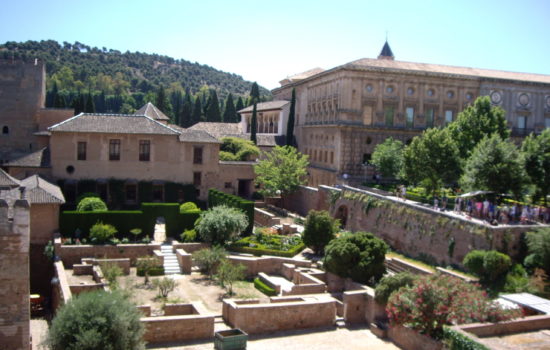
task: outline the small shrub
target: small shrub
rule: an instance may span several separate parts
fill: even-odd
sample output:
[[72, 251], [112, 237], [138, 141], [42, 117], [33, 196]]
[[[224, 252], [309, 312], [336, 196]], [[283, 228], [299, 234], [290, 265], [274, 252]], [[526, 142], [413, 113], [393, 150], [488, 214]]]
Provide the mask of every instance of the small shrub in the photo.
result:
[[511, 267], [512, 265], [510, 257], [505, 254], [493, 250], [491, 251], [487, 251], [473, 250], [467, 254], [463, 260], [463, 263], [467, 270], [479, 277], [482, 283], [490, 285], [496, 282], [500, 279], [504, 277]]
[[146, 237], [142, 238], [141, 242], [145, 244], [147, 244], [151, 243], [151, 238], [148, 236], [144, 236]]
[[415, 279], [415, 276], [408, 272], [403, 272], [390, 276], [386, 276], [382, 278], [376, 287], [375, 292], [375, 300], [380, 304], [385, 305], [393, 292], [398, 291], [402, 287], [408, 286], [412, 285]]
[[443, 326], [443, 334], [444, 342], [448, 349], [453, 350], [489, 350], [489, 348], [462, 334], [454, 330], [447, 326]]
[[142, 229], [138, 228], [133, 228], [135, 229], [131, 229], [130, 232], [134, 238], [135, 243], [136, 242], [138, 241], [138, 237], [142, 234]]
[[90, 239], [92, 243], [99, 244], [104, 244], [112, 240], [117, 232], [116, 228], [113, 226], [108, 224], [104, 224], [100, 222], [95, 223], [90, 229]]
[[196, 263], [202, 273], [207, 274], [211, 279], [216, 272], [219, 265], [226, 256], [227, 254], [223, 248], [219, 246], [215, 246], [210, 249], [202, 249], [197, 251], [192, 254], [193, 261]]
[[77, 211], [81, 212], [84, 211], [104, 211], [108, 210], [107, 206], [106, 205], [101, 198], [97, 197], [85, 197], [87, 198], [83, 198], [78, 204], [77, 207]]
[[229, 295], [233, 295], [233, 285], [236, 281], [243, 280], [245, 276], [245, 266], [241, 264], [234, 264], [225, 259], [224, 258], [217, 268], [216, 278], [220, 284], [222, 288], [226, 289]]
[[325, 247], [335, 236], [339, 229], [339, 221], [332, 218], [327, 211], [319, 211], [311, 210], [308, 214], [305, 222], [303, 235], [302, 235], [304, 243], [309, 247], [317, 254], [323, 254]]
[[100, 267], [104, 277], [107, 281], [109, 285], [110, 288], [114, 290], [118, 288], [118, 284], [117, 279], [118, 277], [123, 275], [123, 272], [121, 268], [115, 263], [107, 262], [103, 262], [105, 263], [101, 263]]
[[50, 240], [44, 248], [44, 249], [43, 253], [49, 260], [54, 261], [55, 255], [55, 250], [54, 246], [53, 241]]
[[207, 242], [217, 245], [222, 245], [238, 236], [248, 227], [248, 219], [244, 212], [238, 209], [222, 205], [220, 206], [216, 206], [206, 211], [201, 213], [200, 221], [195, 227], [195, 229], [202, 239]]
[[197, 240], [197, 235], [195, 230], [193, 229], [189, 230], [185, 230], [180, 236], [181, 241], [184, 242], [196, 242]]
[[165, 278], [153, 280], [153, 286], [157, 288], [158, 288], [158, 296], [163, 299], [167, 298], [169, 293], [173, 291], [176, 287], [177, 283], [174, 279], [165, 277]]
[[550, 228], [542, 228], [531, 232], [527, 232], [525, 237], [528, 249], [529, 254], [527, 257], [530, 266], [529, 267], [533, 269], [536, 268], [540, 268], [544, 269], [547, 274], [550, 274]]
[[254, 279], [254, 285], [256, 289], [268, 296], [276, 296], [277, 294], [277, 292], [272, 288], [263, 283], [259, 277], [258, 277]]
[[193, 202], [186, 202], [180, 205], [180, 213], [183, 213], [191, 211], [195, 211], [199, 209], [195, 203]]
[[164, 274], [164, 270], [160, 260], [156, 257], [144, 256], [145, 257], [138, 258], [136, 263], [137, 271], [137, 275], [146, 277], [144, 283], [147, 284], [149, 283], [149, 276], [154, 276], [157, 272], [163, 271], [159, 274]]

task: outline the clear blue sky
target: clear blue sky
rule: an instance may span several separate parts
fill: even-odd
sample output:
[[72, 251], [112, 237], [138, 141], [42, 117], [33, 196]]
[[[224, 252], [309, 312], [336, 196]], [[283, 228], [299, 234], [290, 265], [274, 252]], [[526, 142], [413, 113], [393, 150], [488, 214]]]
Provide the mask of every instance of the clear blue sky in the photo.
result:
[[269, 88], [278, 87], [278, 81], [287, 76], [316, 67], [328, 69], [361, 58], [375, 58], [381, 50], [387, 30], [391, 47], [398, 60], [550, 74], [550, 0], [512, 0], [406, 1], [336, 0], [299, 1], [206, 0], [106, 1], [15, 0], [2, 2], [0, 16], [0, 42], [55, 39], [59, 42], [80, 42], [93, 46], [161, 54], [209, 65], [221, 70], [238, 74]]

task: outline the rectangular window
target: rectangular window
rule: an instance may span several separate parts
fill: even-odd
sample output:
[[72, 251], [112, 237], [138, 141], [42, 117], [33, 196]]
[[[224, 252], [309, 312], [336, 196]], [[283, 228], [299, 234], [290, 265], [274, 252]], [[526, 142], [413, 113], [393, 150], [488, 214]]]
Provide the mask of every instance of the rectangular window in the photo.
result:
[[453, 111], [451, 110], [445, 110], [445, 123], [448, 124], [452, 122], [454, 120], [453, 115]]
[[386, 106], [385, 108], [384, 106], [385, 125], [388, 126], [393, 126], [394, 116], [394, 106]]
[[193, 164], [202, 164], [203, 160], [203, 148], [201, 147], [193, 147]]
[[150, 141], [148, 140], [140, 140], [139, 143], [139, 160], [142, 161], [150, 161]]
[[520, 129], [525, 129], [526, 125], [526, 117], [524, 116], [518, 116], [517, 119], [517, 128]]
[[120, 139], [111, 139], [109, 143], [109, 160], [112, 161], [116, 161], [120, 160], [120, 146], [121, 142]]
[[160, 184], [157, 184], [153, 185], [153, 201], [156, 202], [160, 202], [164, 201], [164, 185]]
[[363, 124], [366, 125], [371, 125], [372, 123], [373, 110], [372, 106], [364, 106], [363, 111]]
[[129, 202], [135, 202], [137, 199], [137, 185], [133, 184], [129, 184], [125, 186], [126, 197], [126, 201]]
[[425, 116], [426, 114], [426, 127], [429, 128], [433, 127], [434, 121], [434, 109], [432, 108], [428, 108], [426, 111]]
[[415, 112], [414, 107], [407, 107], [405, 111], [406, 113], [406, 124], [407, 128], [412, 128], [414, 125], [414, 114]]
[[193, 175], [193, 184], [196, 186], [201, 186], [202, 180], [202, 176], [201, 172], [194, 172]]
[[87, 143], [85, 142], [78, 142], [77, 147], [77, 160], [86, 160], [86, 153]]

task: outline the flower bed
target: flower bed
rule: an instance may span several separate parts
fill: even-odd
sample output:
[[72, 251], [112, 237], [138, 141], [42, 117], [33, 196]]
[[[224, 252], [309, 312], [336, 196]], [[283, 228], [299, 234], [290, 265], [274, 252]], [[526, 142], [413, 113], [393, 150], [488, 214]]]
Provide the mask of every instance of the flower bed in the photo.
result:
[[296, 236], [289, 236], [273, 235], [259, 234], [240, 239], [232, 244], [227, 248], [231, 251], [254, 254], [255, 255], [270, 255], [286, 257], [293, 257], [304, 249], [305, 245], [300, 237]]

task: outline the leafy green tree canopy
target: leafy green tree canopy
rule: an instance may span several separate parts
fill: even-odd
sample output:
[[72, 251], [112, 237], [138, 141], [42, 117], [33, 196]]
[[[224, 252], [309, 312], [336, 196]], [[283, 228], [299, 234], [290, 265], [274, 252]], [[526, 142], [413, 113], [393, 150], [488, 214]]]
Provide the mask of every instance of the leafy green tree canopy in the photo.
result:
[[416, 276], [408, 272], [401, 272], [394, 275], [388, 275], [383, 277], [377, 285], [375, 291], [375, 300], [380, 304], [385, 305], [390, 297], [392, 293], [398, 291], [402, 287], [408, 286], [412, 285], [414, 281]]
[[410, 145], [406, 147], [403, 153], [403, 163], [404, 177], [409, 181], [413, 183], [418, 183], [422, 182], [428, 190], [434, 193], [443, 183], [452, 183], [458, 179], [460, 172], [460, 161], [458, 149], [447, 129], [439, 129], [433, 128], [424, 131], [421, 136], [414, 137]]
[[550, 193], [550, 128], [546, 128], [540, 135], [536, 136], [533, 134], [529, 135], [523, 142], [521, 150], [522, 150], [524, 159], [525, 169], [531, 181], [536, 187], [535, 197], [543, 198], [545, 205], [547, 202], [547, 197]]
[[279, 194], [288, 194], [293, 192], [301, 185], [306, 183], [308, 160], [308, 156], [297, 151], [296, 148], [289, 146], [275, 146], [273, 150], [263, 153], [260, 162], [253, 167], [257, 177], [255, 181], [263, 187], [260, 191], [264, 196], [273, 196]]
[[259, 148], [251, 141], [243, 139], [236, 137], [225, 137], [221, 139], [222, 143], [220, 147], [220, 155], [219, 153], [220, 160], [227, 161], [242, 161], [253, 160], [259, 156], [260, 152]]
[[403, 166], [403, 143], [390, 137], [386, 139], [383, 143], [381, 143], [376, 146], [372, 155], [372, 165], [373, 163], [384, 178], [397, 178]]
[[528, 232], [525, 237], [528, 249], [529, 254], [525, 260], [531, 262], [530, 267], [539, 267], [545, 270], [546, 273], [550, 275], [550, 228], [546, 227], [534, 231]]
[[325, 248], [324, 266], [326, 270], [335, 274], [341, 277], [350, 277], [355, 281], [361, 283], [368, 283], [379, 280], [385, 272], [385, 255], [388, 248], [387, 244], [382, 240], [367, 232], [358, 232], [345, 234], [331, 241]]
[[304, 243], [313, 250], [317, 254], [322, 254], [327, 244], [335, 238], [335, 234], [339, 229], [339, 221], [332, 218], [327, 211], [319, 211], [311, 210], [308, 214], [304, 225], [304, 229], [302, 237]]
[[467, 107], [457, 115], [457, 119], [448, 126], [452, 137], [457, 144], [462, 159], [466, 159], [472, 152], [475, 147], [485, 136], [489, 136], [496, 133], [504, 140], [508, 139], [510, 135], [505, 116], [505, 111], [499, 107], [492, 106], [488, 96], [480, 96], [475, 100], [474, 104]]
[[108, 210], [107, 206], [103, 200], [101, 198], [97, 197], [86, 197], [82, 199], [81, 199], [77, 206], [76, 210], [79, 211], [101, 211]]
[[217, 206], [202, 212], [198, 224], [196, 224], [195, 229], [202, 239], [206, 242], [217, 245], [223, 245], [228, 241], [237, 237], [245, 230], [248, 225], [248, 220], [246, 216], [241, 210], [225, 206]]
[[144, 331], [143, 325], [140, 321], [141, 314], [136, 307], [120, 294], [115, 292], [93, 291], [74, 296], [67, 304], [61, 307], [53, 320], [47, 336], [46, 343], [51, 350], [93, 350], [97, 349], [118, 350], [140, 350], [145, 348], [142, 338]]
[[474, 149], [470, 157], [466, 162], [464, 172], [460, 180], [461, 185], [466, 191], [481, 190], [488, 190], [499, 194], [512, 192], [516, 197], [521, 197], [521, 192], [527, 181], [519, 151], [515, 145], [509, 140], [502, 140], [498, 134], [493, 134], [492, 136], [483, 138]]

